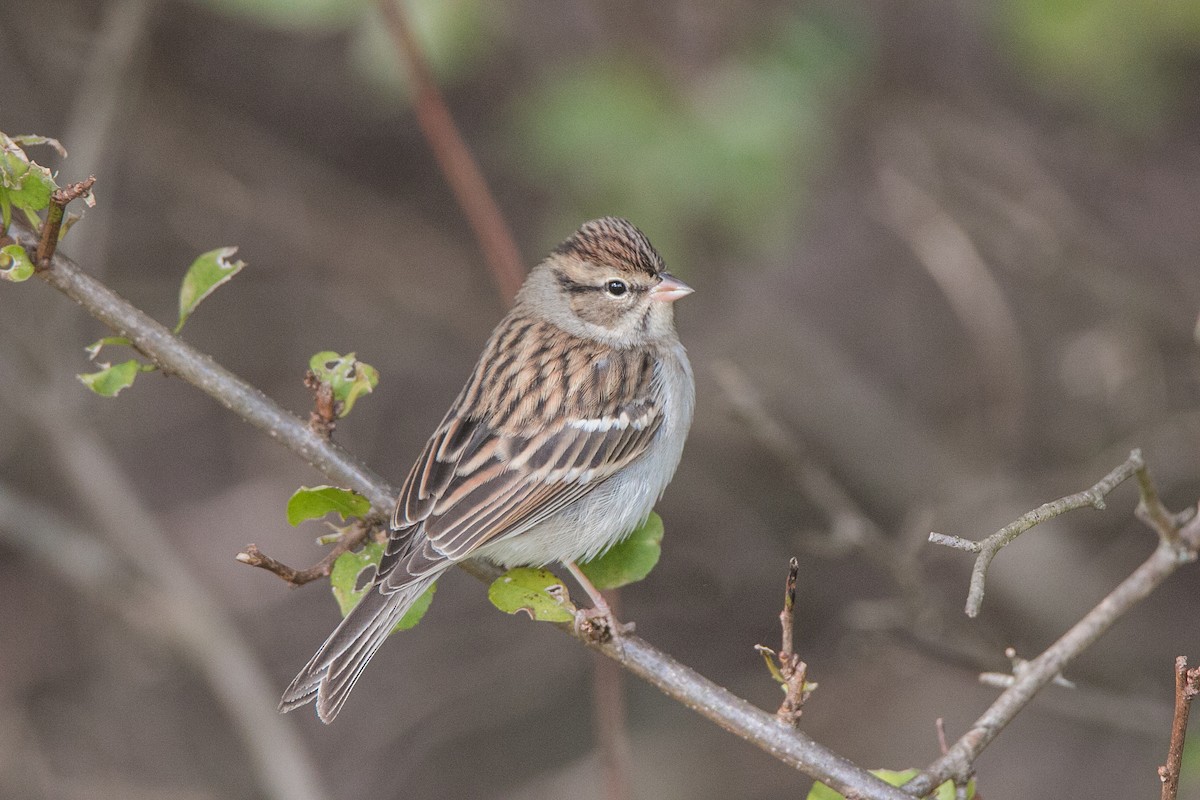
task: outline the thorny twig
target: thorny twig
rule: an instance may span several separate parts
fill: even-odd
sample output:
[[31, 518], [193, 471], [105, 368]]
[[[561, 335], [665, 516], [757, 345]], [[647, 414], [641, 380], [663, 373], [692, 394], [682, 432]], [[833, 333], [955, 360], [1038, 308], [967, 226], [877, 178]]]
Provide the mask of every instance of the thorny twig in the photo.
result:
[[1175, 662], [1175, 702], [1172, 729], [1167, 762], [1157, 770], [1162, 783], [1161, 800], [1176, 800], [1177, 795], [1189, 713], [1191, 703], [1200, 692], [1200, 667], [1188, 669], [1186, 656], [1178, 656]]

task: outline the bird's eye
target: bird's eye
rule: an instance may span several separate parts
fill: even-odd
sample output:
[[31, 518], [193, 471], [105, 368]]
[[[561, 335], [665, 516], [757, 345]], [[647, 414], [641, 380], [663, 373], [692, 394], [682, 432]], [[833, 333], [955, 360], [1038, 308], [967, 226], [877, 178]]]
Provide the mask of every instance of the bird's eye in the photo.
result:
[[619, 297], [625, 294], [628, 290], [628, 286], [623, 281], [614, 279], [609, 281], [605, 284], [605, 289], [607, 293], [614, 297]]

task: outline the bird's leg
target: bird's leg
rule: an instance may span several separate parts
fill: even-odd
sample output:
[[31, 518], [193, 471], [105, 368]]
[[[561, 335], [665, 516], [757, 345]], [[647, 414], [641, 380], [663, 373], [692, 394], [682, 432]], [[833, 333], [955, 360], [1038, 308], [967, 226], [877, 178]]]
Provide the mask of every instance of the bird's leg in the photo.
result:
[[583, 634], [602, 642], [618, 637], [622, 633], [632, 632], [634, 627], [632, 623], [623, 625], [617, 621], [609, 605], [601, 593], [573, 561], [563, 561], [564, 565], [578, 583], [590, 597], [593, 605], [591, 609], [577, 609], [574, 624], [576, 632]]

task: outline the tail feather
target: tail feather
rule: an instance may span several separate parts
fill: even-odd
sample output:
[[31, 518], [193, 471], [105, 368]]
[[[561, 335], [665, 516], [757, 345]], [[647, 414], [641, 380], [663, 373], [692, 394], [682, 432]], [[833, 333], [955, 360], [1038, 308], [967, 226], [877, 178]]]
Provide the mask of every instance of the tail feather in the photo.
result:
[[280, 711], [287, 712], [316, 700], [317, 712], [322, 722], [329, 723], [336, 717], [366, 665], [397, 623], [440, 574], [420, 577], [390, 593], [382, 593], [377, 584], [343, 620], [286, 689], [279, 705]]

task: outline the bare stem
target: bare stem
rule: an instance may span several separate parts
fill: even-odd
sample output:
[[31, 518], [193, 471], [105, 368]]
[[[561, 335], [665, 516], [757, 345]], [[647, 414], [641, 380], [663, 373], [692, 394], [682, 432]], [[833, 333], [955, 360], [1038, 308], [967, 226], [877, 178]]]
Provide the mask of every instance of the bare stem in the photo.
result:
[[780, 672], [784, 680], [785, 698], [776, 713], [779, 720], [792, 727], [798, 726], [805, 702], [811, 692], [806, 686], [807, 664], [798, 657], [794, 650], [794, 609], [799, 566], [797, 558], [791, 557], [789, 564], [789, 569], [785, 584], [785, 594], [783, 608], [780, 613], [781, 631], [781, 647], [778, 657]]
[[360, 546], [367, 538], [370, 527], [362, 523], [356, 523], [345, 529], [326, 555], [314, 565], [306, 569], [301, 570], [291, 567], [264, 553], [254, 544], [250, 544], [236, 556], [236, 560], [247, 565], [264, 569], [276, 575], [293, 587], [297, 587], [321, 578], [328, 577], [337, 558], [343, 554]]
[[95, 176], [89, 176], [86, 180], [55, 190], [51, 195], [46, 220], [42, 226], [41, 233], [36, 252], [35, 264], [39, 270], [49, 269], [59, 239], [59, 233], [65, 212], [65, 208], [71, 201], [87, 195], [96, 181]]
[[[1147, 596], [1181, 566], [1195, 559], [1200, 548], [1200, 517], [1193, 516], [1187, 524], [1177, 529], [1174, 544], [1162, 541], [1150, 557], [1095, 607], [1044, 652], [1023, 666], [1012, 683], [957, 742], [940, 758], [903, 788], [918, 796], [923, 796], [948, 779], [963, 780], [969, 775], [975, 759], [1041, 688], [1054, 679], [1070, 661], [1089, 647], [1124, 614]], [[1108, 476], [1113, 479], [1118, 470]]]
[[398, 0], [379, 0], [378, 4], [399, 55], [406, 67], [415, 88], [415, 108], [418, 121], [445, 178], [475, 235], [497, 288], [506, 302], [511, 302], [524, 279], [525, 270], [519, 251], [477, 163], [463, 140]]
[[1178, 656], [1175, 662], [1175, 702], [1172, 729], [1167, 761], [1158, 771], [1162, 784], [1161, 800], [1176, 800], [1179, 782], [1190, 707], [1191, 703], [1200, 691], [1200, 667], [1188, 669], [1186, 656]]
[[1089, 489], [1045, 504], [1028, 512], [981, 541], [976, 542], [955, 536], [930, 533], [929, 542], [978, 553], [973, 569], [965, 611], [970, 618], [978, 615], [984, 598], [987, 571], [993, 558], [1005, 547], [1034, 526], [1072, 510], [1089, 506], [1103, 510], [1105, 496], [1121, 483], [1135, 474], [1143, 474], [1145, 465], [1139, 450], [1133, 450], [1128, 459]]

